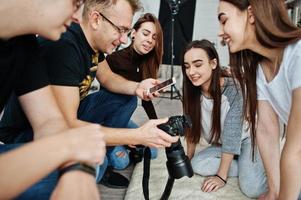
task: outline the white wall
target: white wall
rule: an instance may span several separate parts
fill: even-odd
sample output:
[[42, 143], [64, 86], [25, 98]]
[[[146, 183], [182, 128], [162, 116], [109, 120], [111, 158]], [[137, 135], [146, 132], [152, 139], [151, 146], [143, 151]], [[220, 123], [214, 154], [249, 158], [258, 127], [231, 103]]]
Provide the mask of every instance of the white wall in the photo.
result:
[[[217, 18], [217, 14], [218, 0], [196, 0], [196, 9], [194, 23], [193, 40], [200, 39], [207, 39], [215, 43], [218, 52], [220, 57], [221, 65], [227, 66], [229, 62], [228, 53], [227, 47], [221, 46], [220, 42], [220, 38], [216, 35], [218, 34], [219, 24]], [[151, 13], [158, 17], [159, 13], [160, 4], [160, 0], [140, 0], [145, 10], [139, 12], [135, 14], [133, 22], [134, 24], [142, 13], [150, 12]]]
[[229, 64], [229, 60], [228, 51], [227, 47], [220, 44], [220, 38], [218, 37], [219, 25], [217, 17], [217, 13], [218, 5], [219, 0], [197, 0], [196, 3], [196, 9], [194, 25], [193, 40], [207, 39], [216, 44], [216, 48], [219, 54], [221, 65], [226, 66]]

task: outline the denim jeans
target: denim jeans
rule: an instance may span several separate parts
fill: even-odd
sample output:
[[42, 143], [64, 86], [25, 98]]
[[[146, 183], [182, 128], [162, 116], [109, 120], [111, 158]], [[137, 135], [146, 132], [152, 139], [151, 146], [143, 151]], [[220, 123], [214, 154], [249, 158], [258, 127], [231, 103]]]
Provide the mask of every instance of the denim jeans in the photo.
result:
[[[122, 128], [126, 128], [130, 118], [135, 110], [137, 106], [137, 98], [133, 96], [117, 94], [110, 92], [105, 89], [102, 89], [99, 91], [91, 94], [84, 98], [80, 103], [78, 111], [78, 118], [82, 120], [103, 125], [107, 127]], [[129, 156], [124, 146], [117, 146], [115, 147], [108, 147], [106, 156], [105, 160], [103, 164], [97, 167], [96, 172], [96, 181], [99, 182], [103, 176], [107, 167], [111, 166], [116, 169], [123, 169], [127, 167], [129, 163]], [[118, 152], [126, 152], [122, 157], [118, 156]]]
[[[103, 125], [109, 127], [123, 128], [127, 127], [130, 118], [137, 106], [137, 98], [133, 96], [123, 95], [112, 93], [104, 89], [89, 95], [83, 99], [80, 103], [78, 111], [78, 118], [82, 120]], [[126, 167], [129, 163], [129, 158], [127, 154], [123, 157], [119, 157], [115, 154], [119, 152], [119, 151], [123, 151], [123, 147], [108, 147], [107, 153], [107, 157], [102, 164], [96, 168], [96, 181], [99, 182], [104, 174], [106, 169], [108, 165], [112, 165], [115, 169], [122, 169]], [[33, 130], [24, 130], [14, 139], [13, 143], [24, 143], [32, 141], [33, 137]], [[52, 176], [50, 176], [51, 180], [46, 177], [44, 181], [39, 182], [35, 188], [42, 187], [40, 186], [46, 184], [51, 181], [49, 188], [52, 188], [52, 189], [49, 193], [50, 195], [53, 189], [52, 186]], [[5, 150], [6, 148], [10, 149], [10, 145], [4, 145], [0, 148]], [[42, 197], [37, 199], [43, 199]], [[55, 184], [57, 181], [55, 179]], [[34, 190], [30, 190], [30, 192]]]
[[[24, 192], [19, 195], [19, 196], [14, 199], [18, 200], [22, 200], [43, 199], [49, 199], [58, 181], [59, 172], [58, 171], [54, 171], [44, 178], [37, 183], [32, 186]], [[0, 145], [0, 154], [4, 153], [17, 148], [21, 146], [23, 144], [6, 144], [4, 145]], [[26, 173], [26, 171], [23, 172]]]
[[[237, 160], [232, 160], [228, 174], [229, 177], [237, 177], [238, 175], [240, 189], [245, 195], [251, 198], [256, 198], [263, 193], [267, 191], [267, 181], [265, 171], [259, 152], [255, 150], [255, 159], [253, 163], [252, 158], [252, 152], [251, 139], [248, 137], [242, 141], [241, 146], [241, 152]], [[199, 152], [192, 158], [191, 162], [194, 172], [203, 176], [211, 176], [216, 174], [219, 168], [221, 160], [221, 147], [211, 146]]]

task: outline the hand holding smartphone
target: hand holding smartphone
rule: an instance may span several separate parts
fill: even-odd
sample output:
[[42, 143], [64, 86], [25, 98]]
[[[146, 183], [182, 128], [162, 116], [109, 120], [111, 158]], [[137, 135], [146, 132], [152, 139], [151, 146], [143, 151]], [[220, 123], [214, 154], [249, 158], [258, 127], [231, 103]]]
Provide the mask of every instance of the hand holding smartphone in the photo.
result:
[[158, 92], [166, 88], [175, 84], [176, 83], [176, 79], [174, 77], [172, 78], [167, 80], [147, 90], [147, 94], [152, 94], [150, 93]]

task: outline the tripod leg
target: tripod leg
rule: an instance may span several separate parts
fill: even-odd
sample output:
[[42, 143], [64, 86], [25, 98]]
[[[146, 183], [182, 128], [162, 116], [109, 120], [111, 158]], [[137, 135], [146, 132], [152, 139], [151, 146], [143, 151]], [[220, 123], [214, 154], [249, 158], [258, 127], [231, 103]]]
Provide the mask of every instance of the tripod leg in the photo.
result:
[[[174, 99], [179, 98], [182, 102], [182, 97], [179, 90], [177, 89], [175, 85], [172, 85], [171, 88], [171, 99]], [[176, 92], [177, 96], [173, 96], [173, 90]]]

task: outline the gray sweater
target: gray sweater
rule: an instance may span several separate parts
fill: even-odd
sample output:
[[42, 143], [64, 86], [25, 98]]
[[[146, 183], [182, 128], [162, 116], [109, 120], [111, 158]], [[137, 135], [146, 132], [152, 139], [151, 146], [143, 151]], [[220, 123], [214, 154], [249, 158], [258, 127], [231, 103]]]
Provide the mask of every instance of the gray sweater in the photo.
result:
[[[232, 78], [226, 78], [222, 89], [221, 112], [221, 137], [220, 141], [222, 145], [222, 152], [224, 152], [239, 155], [241, 146], [241, 140], [249, 135], [248, 131], [244, 125], [243, 114], [243, 99], [241, 91], [239, 88], [239, 84], [235, 84]], [[201, 100], [202, 112], [202, 124], [204, 132], [203, 133], [204, 138], [208, 143], [210, 138], [211, 132], [210, 134], [212, 123], [212, 116], [213, 100], [202, 96]]]

